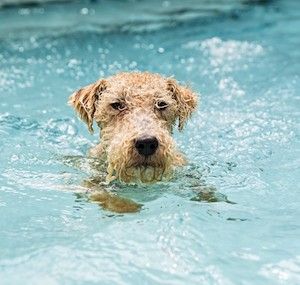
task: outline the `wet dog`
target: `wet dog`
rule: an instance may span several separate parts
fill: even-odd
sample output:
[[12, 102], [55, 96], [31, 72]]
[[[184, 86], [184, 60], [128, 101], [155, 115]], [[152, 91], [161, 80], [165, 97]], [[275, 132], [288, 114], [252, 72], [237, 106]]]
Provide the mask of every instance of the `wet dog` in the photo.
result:
[[197, 104], [197, 96], [190, 88], [180, 85], [175, 79], [165, 78], [160, 75], [146, 72], [124, 72], [98, 81], [80, 89], [71, 95], [69, 102], [74, 108], [82, 120], [87, 124], [89, 131], [93, 133], [93, 122], [95, 121], [100, 129], [100, 143], [90, 150], [90, 156], [103, 159], [107, 164], [107, 182], [117, 179], [126, 183], [151, 183], [170, 178], [175, 167], [185, 164], [184, 156], [178, 151], [171, 135], [174, 127], [178, 123], [178, 128], [182, 130], [187, 120], [195, 109]]

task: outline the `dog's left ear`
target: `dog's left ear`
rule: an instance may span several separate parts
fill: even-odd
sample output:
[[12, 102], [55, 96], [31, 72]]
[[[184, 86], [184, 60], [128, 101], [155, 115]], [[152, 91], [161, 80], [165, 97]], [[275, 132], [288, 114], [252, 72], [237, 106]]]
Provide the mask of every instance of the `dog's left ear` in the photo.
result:
[[167, 82], [167, 87], [168, 91], [172, 94], [173, 98], [177, 101], [178, 107], [178, 118], [179, 122], [178, 127], [179, 130], [182, 130], [186, 122], [189, 118], [194, 110], [196, 109], [197, 103], [197, 96], [192, 90], [187, 87], [181, 86], [173, 79], [168, 79]]
[[88, 130], [93, 134], [93, 122], [94, 114], [96, 110], [96, 104], [102, 92], [106, 89], [107, 85], [106, 81], [102, 79], [94, 83], [80, 89], [72, 94], [69, 99], [69, 103], [75, 110], [78, 114], [81, 119], [88, 125]]

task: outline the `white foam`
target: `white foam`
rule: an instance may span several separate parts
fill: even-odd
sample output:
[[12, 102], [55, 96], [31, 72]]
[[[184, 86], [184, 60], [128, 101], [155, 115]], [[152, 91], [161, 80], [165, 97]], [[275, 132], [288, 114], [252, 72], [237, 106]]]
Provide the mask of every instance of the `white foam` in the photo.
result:
[[[215, 68], [222, 68], [223, 71], [233, 71], [234, 65], [243, 60], [247, 62], [252, 61], [253, 58], [261, 55], [265, 52], [261, 45], [251, 42], [246, 41], [230, 40], [223, 40], [217, 37], [212, 38], [201, 41], [193, 41], [189, 42], [184, 46], [185, 48], [194, 49], [202, 51], [204, 55], [208, 56], [209, 60], [211, 66]], [[219, 69], [216, 69], [215, 72], [219, 72]]]
[[260, 271], [260, 274], [268, 278], [274, 279], [276, 280], [294, 282], [289, 284], [300, 284], [300, 256], [298, 256], [294, 259], [289, 259], [283, 260], [277, 263], [271, 263], [264, 265]]

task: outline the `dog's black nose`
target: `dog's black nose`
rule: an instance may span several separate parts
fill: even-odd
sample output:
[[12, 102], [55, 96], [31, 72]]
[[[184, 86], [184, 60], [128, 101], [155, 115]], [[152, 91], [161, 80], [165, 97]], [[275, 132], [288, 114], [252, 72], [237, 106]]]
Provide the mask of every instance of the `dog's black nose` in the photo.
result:
[[136, 140], [135, 145], [135, 147], [140, 155], [147, 156], [153, 155], [158, 147], [158, 142], [157, 138], [153, 137], [144, 137]]

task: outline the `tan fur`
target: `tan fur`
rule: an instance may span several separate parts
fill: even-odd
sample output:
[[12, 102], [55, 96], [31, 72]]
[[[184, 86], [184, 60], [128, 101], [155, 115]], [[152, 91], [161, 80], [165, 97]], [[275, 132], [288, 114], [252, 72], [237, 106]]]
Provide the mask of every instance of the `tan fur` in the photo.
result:
[[[197, 106], [197, 96], [188, 88], [180, 85], [173, 79], [165, 78], [160, 75], [146, 72], [130, 72], [118, 74], [98, 81], [75, 92], [70, 98], [69, 102], [88, 126], [89, 131], [93, 133], [93, 120], [100, 127], [100, 143], [90, 151], [91, 156], [107, 159], [107, 182], [117, 179], [127, 183], [143, 182], [148, 183], [162, 180], [170, 177], [175, 166], [182, 165], [185, 161], [182, 155], [177, 151], [171, 135], [173, 127], [178, 119], [178, 127], [181, 131], [186, 121]], [[159, 142], [159, 147], [154, 154], [146, 158], [138, 154], [134, 146], [135, 139], [144, 136], [155, 136]], [[122, 110], [116, 110], [110, 105], [117, 102], [121, 102]], [[160, 110], [159, 105], [162, 101], [169, 106], [164, 110]]]

